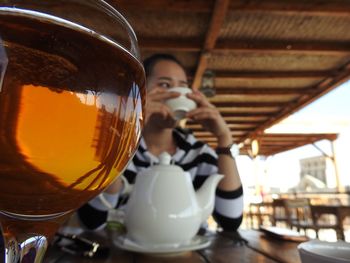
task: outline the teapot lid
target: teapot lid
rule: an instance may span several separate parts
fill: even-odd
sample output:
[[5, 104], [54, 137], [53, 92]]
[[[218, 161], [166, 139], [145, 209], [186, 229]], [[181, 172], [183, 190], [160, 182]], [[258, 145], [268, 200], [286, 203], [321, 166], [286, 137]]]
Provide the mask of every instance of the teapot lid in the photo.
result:
[[166, 152], [162, 152], [159, 156], [159, 164], [162, 165], [170, 165], [171, 163], [171, 158], [170, 154], [169, 154]]
[[162, 152], [158, 157], [159, 159], [159, 163], [149, 167], [152, 171], [166, 172], [169, 173], [169, 172], [174, 173], [184, 173], [184, 170], [179, 166], [171, 163], [171, 156], [170, 154], [166, 152]]

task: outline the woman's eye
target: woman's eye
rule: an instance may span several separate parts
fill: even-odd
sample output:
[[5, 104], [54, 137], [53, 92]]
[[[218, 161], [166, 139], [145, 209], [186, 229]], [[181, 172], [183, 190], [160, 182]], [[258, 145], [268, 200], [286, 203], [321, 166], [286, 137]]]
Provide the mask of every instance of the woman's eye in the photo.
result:
[[158, 83], [158, 86], [162, 88], [170, 88], [170, 84], [165, 82], [161, 83]]

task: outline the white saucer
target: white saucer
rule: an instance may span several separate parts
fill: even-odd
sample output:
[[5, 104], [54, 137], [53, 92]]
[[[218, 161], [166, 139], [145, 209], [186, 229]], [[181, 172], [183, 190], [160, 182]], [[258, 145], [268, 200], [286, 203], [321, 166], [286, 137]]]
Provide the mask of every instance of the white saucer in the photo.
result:
[[328, 262], [337, 263], [350, 263], [350, 244], [344, 241], [330, 242], [322, 241], [315, 239], [317, 240], [313, 240], [299, 244], [298, 249], [301, 260], [304, 263], [310, 263], [314, 262], [323, 263], [330, 263]]
[[201, 236], [196, 236], [189, 242], [185, 244], [176, 244], [167, 246], [161, 245], [141, 245], [127, 238], [127, 237], [123, 235], [118, 237], [118, 238], [114, 240], [114, 244], [118, 247], [122, 249], [134, 252], [149, 254], [160, 255], [160, 256], [165, 255], [172, 255], [181, 253], [189, 251], [202, 249], [210, 245], [210, 241], [207, 237]]

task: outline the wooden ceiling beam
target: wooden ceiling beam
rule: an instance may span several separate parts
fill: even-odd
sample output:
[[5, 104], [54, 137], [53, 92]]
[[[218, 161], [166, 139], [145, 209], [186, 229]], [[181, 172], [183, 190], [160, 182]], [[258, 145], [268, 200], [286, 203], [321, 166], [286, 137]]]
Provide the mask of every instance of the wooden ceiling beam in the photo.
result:
[[210, 53], [215, 46], [217, 40], [219, 36], [220, 30], [226, 16], [227, 11], [229, 6], [230, 0], [216, 0], [210, 23], [208, 28], [207, 33], [197, 67], [194, 77], [192, 85], [192, 89], [197, 89], [200, 87], [203, 74], [207, 68], [208, 62], [209, 56], [210, 58]]
[[210, 53], [206, 52], [202, 52], [199, 59], [196, 70], [193, 80], [192, 85], [192, 89], [196, 89], [198, 90], [200, 88], [202, 77], [204, 73], [208, 66], [208, 58], [210, 57]]
[[142, 50], [148, 50], [156, 52], [159, 51], [170, 51], [193, 52], [198, 52], [201, 50], [202, 40], [196, 39], [167, 39], [159, 38], [161, 39], [153, 38], [143, 38], [141, 35], [138, 39], [139, 45]]
[[294, 143], [300, 141], [304, 141], [307, 139], [305, 138], [301, 138], [295, 139], [291, 138], [290, 140], [282, 139], [278, 139], [267, 141], [264, 137], [264, 139], [260, 141], [260, 145], [266, 146], [269, 145], [282, 144], [280, 145], [287, 144], [291, 144], [292, 141]]
[[275, 124], [291, 115], [300, 109], [308, 105], [319, 98], [323, 96], [346, 81], [350, 80], [350, 62], [339, 69], [337, 74], [332, 78], [327, 78], [318, 84], [313, 88], [314, 92], [311, 94], [306, 94], [302, 96], [296, 101], [290, 103], [279, 112], [275, 115], [270, 117], [265, 123], [261, 125], [253, 132], [247, 135], [243, 140], [250, 139], [254, 139], [262, 132], [266, 129], [269, 128]]
[[333, 0], [332, 1], [326, 0], [315, 1], [293, 0], [286, 0], [282, 1], [278, 0], [266, 0], [262, 1], [258, 0], [253, 0], [251, 1], [244, 1], [242, 4], [242, 1], [231, 1], [230, 6], [230, 10], [239, 11], [256, 11], [272, 13], [281, 13], [284, 15], [293, 15], [302, 13], [306, 15], [313, 15], [326, 16], [330, 15], [335, 16], [350, 16], [350, 5], [349, 1]]
[[250, 107], [280, 107], [288, 105], [291, 102], [279, 101], [254, 101], [250, 102], [242, 101], [234, 101], [230, 102], [212, 102], [216, 107], [221, 108], [228, 107], [232, 108], [245, 107], [249, 108]]
[[145, 1], [143, 0], [106, 0], [118, 9], [139, 10], [146, 11], [144, 10], [151, 11], [157, 11], [188, 12], [211, 12], [213, 7], [214, 0], [205, 0], [207, 1], [199, 0], [150, 0]]
[[266, 121], [266, 118], [267, 120], [269, 116], [267, 115], [262, 116], [258, 116], [254, 115], [256, 116], [226, 116], [224, 117], [226, 122], [233, 122], [231, 123], [238, 122], [248, 122], [246, 123], [254, 122], [258, 123]]
[[[260, 141], [260, 146], [259, 155], [263, 155], [267, 156], [272, 155], [290, 150], [295, 148], [314, 143], [318, 141], [326, 139], [333, 141], [339, 136], [335, 133], [326, 133], [322, 134], [318, 133], [309, 134], [299, 134], [301, 133], [295, 134], [273, 133], [269, 134], [265, 133], [255, 137]], [[247, 153], [251, 146], [246, 144], [241, 150], [242, 153]]]
[[238, 124], [236, 125], [245, 124], [258, 124], [263, 123], [263, 120], [230, 120], [224, 117], [224, 118], [226, 122], [226, 123], [231, 124]]
[[307, 42], [299, 41], [292, 41], [284, 40], [286, 41], [266, 40], [255, 40], [253, 41], [248, 39], [244, 40], [238, 40], [232, 39], [230, 40], [224, 40], [217, 43], [215, 49], [215, 53], [227, 53], [236, 52], [255, 53], [264, 54], [279, 53], [284, 54], [286, 53], [290, 54], [323, 55], [342, 55], [350, 53], [350, 43], [338, 42], [319, 42], [311, 41]]
[[333, 76], [335, 72], [329, 71], [215, 71], [215, 77], [221, 79], [296, 79], [294, 78], [303, 79], [315, 79], [319, 78], [324, 79], [324, 78]]
[[[301, 13], [313, 15], [319, 15], [348, 16], [350, 13], [350, 4], [348, 1], [336, 0], [329, 1], [329, 0], [310, 1], [300, 0], [286, 0], [282, 1], [278, 0], [255, 0], [249, 1], [233, 0], [230, 1], [229, 10], [234, 11], [254, 11], [282, 13], [286, 15], [289, 14], [299, 14]], [[206, 0], [207, 1], [199, 0], [147, 0], [146, 5], [144, 0], [108, 0], [106, 1], [119, 10], [127, 9], [129, 10], [156, 11], [163, 10], [175, 12], [211, 12], [214, 1]]]
[[[263, 120], [230, 120], [224, 117], [225, 120], [227, 124], [232, 125], [254, 125], [258, 124], [263, 123]], [[192, 125], [196, 125], [196, 123], [194, 122], [187, 121], [186, 126], [187, 127], [192, 127]]]
[[304, 94], [308, 94], [312, 92], [312, 88], [289, 88], [284, 87], [272, 88], [261, 87], [257, 88], [247, 87], [227, 87], [223, 88], [219, 87], [215, 87], [215, 94], [218, 95], [277, 95]]
[[[253, 128], [244, 127], [240, 128], [242, 127], [237, 128], [233, 127], [230, 127], [231, 132], [245, 132], [252, 131], [255, 129]], [[205, 130], [201, 127], [195, 127], [193, 128], [189, 128], [194, 132], [200, 132]]]
[[[201, 139], [203, 137], [211, 137], [213, 136], [212, 133], [205, 131], [195, 131], [194, 133], [196, 137], [200, 138]], [[233, 131], [232, 130], [231, 135], [234, 137], [238, 136], [241, 137], [247, 134], [247, 132], [243, 131]]]
[[[276, 144], [272, 143], [268, 143], [270, 144], [260, 142], [259, 145], [259, 147], [282, 147], [286, 147], [291, 145], [291, 142], [289, 141], [276, 141], [276, 143], [278, 143], [278, 146], [276, 146]], [[302, 143], [306, 141], [299, 141], [297, 142], [302, 142]]]
[[[338, 42], [309, 42], [287, 41], [249, 40], [251, 39], [242, 40], [232, 39], [230, 40], [222, 40], [216, 43], [215, 47], [212, 48], [212, 53], [216, 54], [238, 52], [268, 54], [274, 53], [283, 54], [329, 55], [345, 55], [350, 53], [350, 43]], [[157, 51], [161, 50], [189, 52], [197, 52], [201, 51], [202, 39], [168, 39], [146, 38], [139, 37], [139, 44], [142, 50], [146, 50]]]
[[[217, 138], [210, 136], [212, 137], [206, 136], [202, 136], [201, 139], [202, 141], [209, 142], [216, 142], [217, 140]], [[238, 142], [240, 141], [240, 137], [234, 136], [236, 137], [233, 137], [234, 142]]]
[[[233, 130], [231, 131], [242, 130], [250, 130], [255, 127], [253, 126], [255, 125], [249, 125], [251, 124], [244, 123], [240, 125], [229, 123], [228, 122], [228, 127]], [[199, 130], [203, 130], [203, 126], [199, 124], [195, 123], [190, 123], [192, 124], [186, 124], [186, 128], [188, 128], [192, 130], [194, 129]]]
[[224, 118], [227, 117], [262, 117], [268, 118], [272, 116], [273, 116], [274, 113], [269, 111], [260, 111], [258, 112], [222, 112], [221, 114]]
[[295, 134], [291, 133], [287, 134], [283, 133], [265, 133], [262, 135], [260, 135], [255, 138], [260, 139], [264, 141], [271, 140], [287, 140], [289, 141], [294, 139], [295, 140], [303, 139], [304, 141], [307, 137], [308, 139], [309, 140], [320, 140], [324, 139], [333, 140], [337, 139], [338, 135], [337, 133], [310, 133], [300, 134], [302, 133]]

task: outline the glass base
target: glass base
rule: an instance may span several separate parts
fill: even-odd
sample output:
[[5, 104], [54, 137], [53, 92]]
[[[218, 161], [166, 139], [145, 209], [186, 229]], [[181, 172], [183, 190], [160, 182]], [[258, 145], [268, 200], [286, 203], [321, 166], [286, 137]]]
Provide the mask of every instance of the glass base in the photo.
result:
[[12, 214], [0, 212], [0, 220], [3, 233], [5, 250], [5, 263], [40, 263], [43, 259], [50, 240], [54, 235], [61, 224], [66, 220], [70, 213], [65, 213], [54, 216], [56, 217], [48, 216], [41, 217], [35, 216], [33, 217], [29, 216], [19, 216]]

